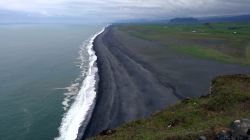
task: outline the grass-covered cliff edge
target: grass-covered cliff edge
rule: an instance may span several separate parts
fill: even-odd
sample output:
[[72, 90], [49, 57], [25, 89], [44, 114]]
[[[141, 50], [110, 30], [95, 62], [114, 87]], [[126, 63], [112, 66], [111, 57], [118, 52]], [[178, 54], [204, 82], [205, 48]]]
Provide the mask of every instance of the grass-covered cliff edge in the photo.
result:
[[147, 118], [134, 121], [128, 123], [121, 126], [117, 128], [112, 131], [113, 133], [109, 135], [100, 135], [91, 139], [96, 140], [156, 140], [167, 139], [171, 140], [194, 139], [201, 135], [204, 135], [208, 138], [213, 138], [215, 134], [223, 129], [226, 130], [232, 121], [237, 119], [248, 118], [250, 115], [250, 75], [228, 75], [226, 76], [220, 76], [214, 79], [211, 83], [211, 89], [210, 94], [205, 97], [188, 99], [182, 101], [159, 112], [154, 114]]

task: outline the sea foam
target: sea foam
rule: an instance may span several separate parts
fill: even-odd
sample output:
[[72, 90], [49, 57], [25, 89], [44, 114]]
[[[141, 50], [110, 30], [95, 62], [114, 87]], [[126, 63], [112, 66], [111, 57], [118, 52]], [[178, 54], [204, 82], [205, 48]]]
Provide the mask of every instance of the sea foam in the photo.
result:
[[[74, 101], [65, 114], [62, 120], [61, 125], [59, 128], [59, 136], [54, 140], [75, 140], [77, 137], [79, 128], [81, 127], [81, 131], [84, 131], [86, 127], [87, 123], [91, 117], [95, 104], [96, 94], [96, 85], [98, 77], [98, 69], [96, 65], [97, 56], [96, 56], [94, 51], [93, 48], [93, 43], [95, 38], [104, 31], [105, 27], [103, 29], [92, 37], [89, 41], [86, 46], [89, 57], [88, 71], [86, 73], [85, 79], [84, 79], [81, 87], [79, 91], [75, 96], [75, 97]], [[70, 95], [66, 96], [66, 98], [63, 103], [66, 109], [70, 105], [68, 104]], [[80, 58], [81, 60], [83, 56], [80, 53]], [[84, 121], [85, 126], [81, 125]], [[76, 86], [77, 85], [73, 85], [72, 87]], [[85, 74], [84, 72], [83, 70], [83, 74]], [[79, 66], [82, 67], [83, 65]]]

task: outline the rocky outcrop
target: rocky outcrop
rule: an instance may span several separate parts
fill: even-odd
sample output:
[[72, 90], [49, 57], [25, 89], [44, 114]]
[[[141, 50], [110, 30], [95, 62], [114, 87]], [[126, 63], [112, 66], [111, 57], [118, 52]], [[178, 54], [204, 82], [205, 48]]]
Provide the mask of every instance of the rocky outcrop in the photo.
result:
[[[218, 133], [215, 137], [215, 140], [250, 140], [250, 118], [246, 119], [238, 120], [233, 121], [229, 130], [223, 130]], [[206, 140], [206, 138], [205, 136], [201, 136], [197, 139], [200, 140]]]

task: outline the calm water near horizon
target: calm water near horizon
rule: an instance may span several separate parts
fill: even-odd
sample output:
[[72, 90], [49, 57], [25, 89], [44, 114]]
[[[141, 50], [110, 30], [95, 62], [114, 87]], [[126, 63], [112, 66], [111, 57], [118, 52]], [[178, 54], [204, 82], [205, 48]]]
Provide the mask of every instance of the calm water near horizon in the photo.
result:
[[[78, 60], [80, 47], [84, 41], [88, 39], [102, 28], [102, 25], [57, 25], [0, 25], [0, 113], [0, 140], [48, 140], [53, 139], [58, 136], [58, 131], [64, 112], [62, 103], [65, 97], [64, 93], [69, 92], [64, 88], [70, 86], [81, 73]], [[89, 58], [83, 55], [87, 59]]]

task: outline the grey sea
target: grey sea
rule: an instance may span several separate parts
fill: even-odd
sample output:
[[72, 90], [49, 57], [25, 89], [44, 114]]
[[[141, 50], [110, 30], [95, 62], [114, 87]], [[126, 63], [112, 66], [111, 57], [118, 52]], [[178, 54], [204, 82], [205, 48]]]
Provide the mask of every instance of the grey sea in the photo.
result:
[[62, 119], [74, 101], [74, 99], [81, 87], [82, 82], [87, 73], [89, 57], [85, 48], [88, 40], [102, 28], [102, 25], [78, 25], [38, 24], [36, 25], [24, 24], [22, 25], [0, 25], [0, 140], [51, 140], [59, 136], [59, 129], [62, 124]]

